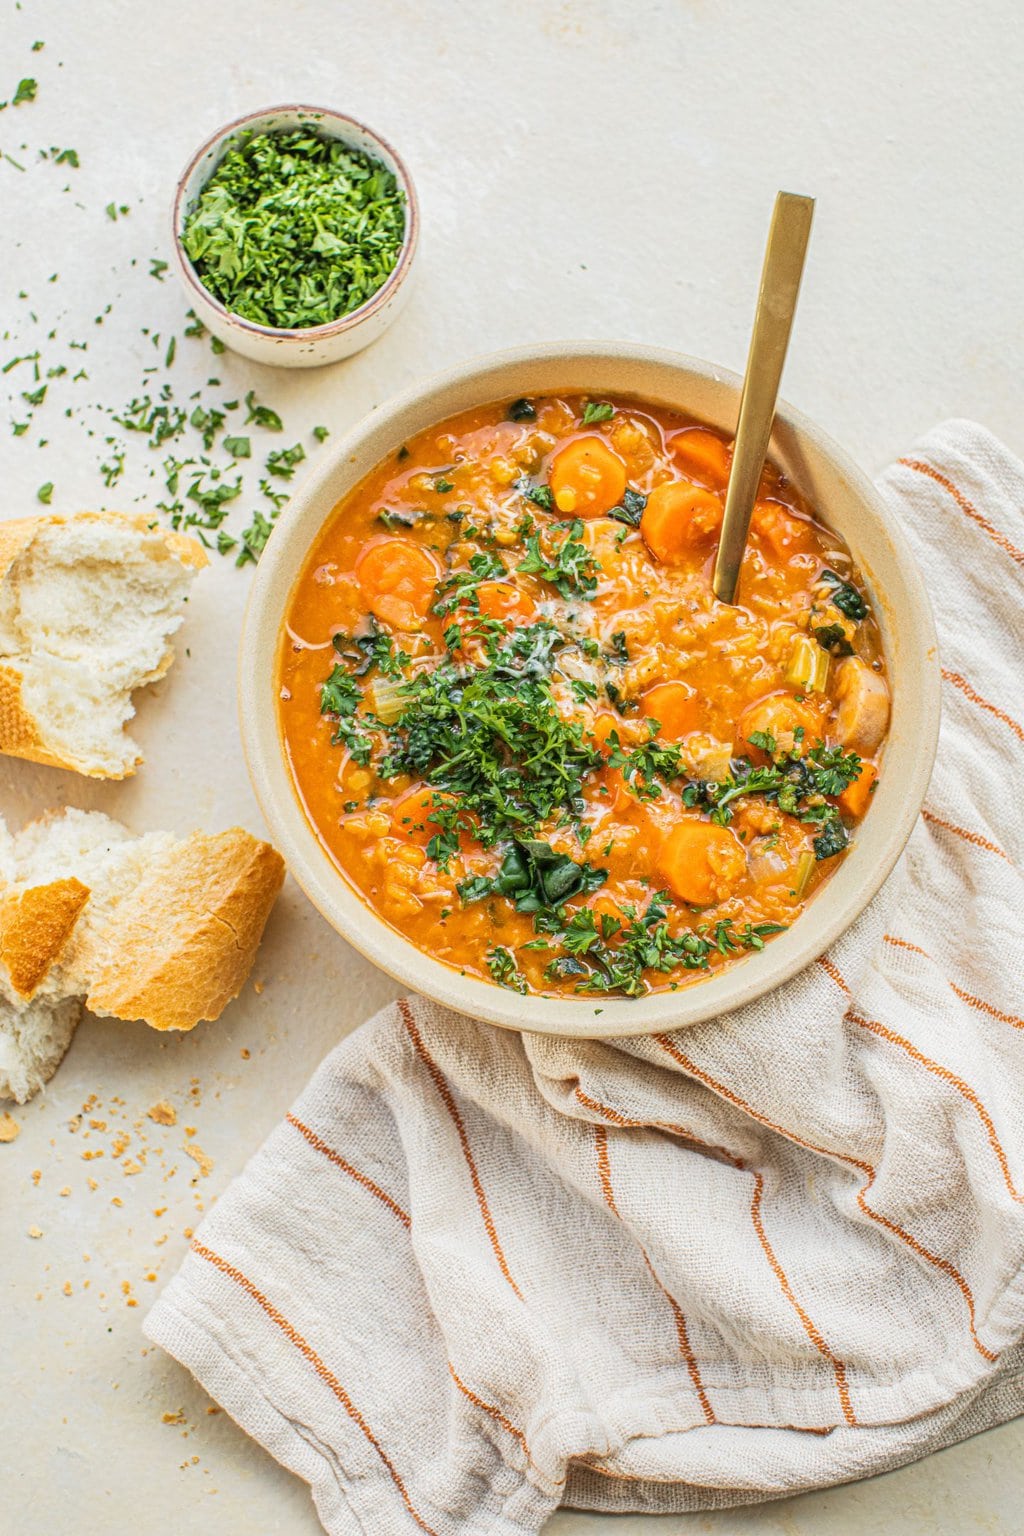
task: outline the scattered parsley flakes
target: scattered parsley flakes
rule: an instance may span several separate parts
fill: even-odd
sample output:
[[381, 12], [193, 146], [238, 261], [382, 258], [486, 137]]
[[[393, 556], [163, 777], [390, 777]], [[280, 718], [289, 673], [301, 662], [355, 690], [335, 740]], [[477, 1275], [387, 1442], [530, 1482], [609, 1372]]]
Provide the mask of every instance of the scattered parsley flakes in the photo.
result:
[[38, 488], [36, 495], [39, 502], [45, 505], [50, 505], [54, 487], [53, 482], [46, 482]]
[[303, 461], [306, 456], [304, 448], [300, 443], [296, 443], [290, 448], [271, 451], [267, 456], [265, 463], [269, 474], [286, 479], [292, 479], [296, 465]]
[[250, 390], [245, 397], [245, 403], [248, 413], [245, 419], [245, 424], [253, 423], [272, 431], [283, 431], [283, 424], [280, 416], [274, 411], [256, 401], [255, 390]]
[[223, 440], [222, 445], [225, 451], [235, 459], [247, 459], [251, 457], [251, 443], [248, 436], [226, 436]]
[[20, 80], [11, 103], [15, 106], [36, 100], [38, 85], [34, 78], [27, 77]]
[[323, 443], [329, 435], [329, 429], [325, 426], [321, 425], [313, 426], [312, 434], [318, 442]]

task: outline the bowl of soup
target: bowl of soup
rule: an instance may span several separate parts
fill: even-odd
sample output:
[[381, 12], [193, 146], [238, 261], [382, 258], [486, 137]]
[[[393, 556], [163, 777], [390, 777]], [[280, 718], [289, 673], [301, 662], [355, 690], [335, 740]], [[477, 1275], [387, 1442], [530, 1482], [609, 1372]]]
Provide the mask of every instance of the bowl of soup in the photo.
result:
[[462, 364], [404, 394], [363, 420], [299, 486], [258, 567], [244, 625], [240, 673], [241, 732], [253, 783], [271, 831], [298, 882], [337, 932], [398, 981], [464, 1013], [510, 1027], [586, 1038], [669, 1030], [736, 1009], [795, 975], [853, 922], [891, 871], [918, 815], [931, 771], [939, 721], [939, 674], [933, 620], [910, 553], [870, 481], [811, 421], [780, 406], [734, 606], [715, 600], [711, 584], [741, 380], [703, 361], [633, 344], [578, 343], [522, 349]]

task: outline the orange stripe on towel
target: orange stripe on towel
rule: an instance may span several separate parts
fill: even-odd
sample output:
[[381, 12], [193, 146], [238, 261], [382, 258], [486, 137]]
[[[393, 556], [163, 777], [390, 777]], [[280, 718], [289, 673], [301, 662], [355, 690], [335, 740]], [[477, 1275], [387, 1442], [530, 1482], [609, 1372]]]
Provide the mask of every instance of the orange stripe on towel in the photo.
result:
[[[850, 1154], [823, 1147], [809, 1141], [766, 1117], [740, 1097], [704, 1072], [685, 1056], [663, 1035], [655, 1039], [685, 1070], [759, 1123], [816, 1154], [832, 1158], [856, 1169], [864, 1175], [866, 1181], [856, 1196], [858, 1205], [866, 1216], [900, 1239], [920, 1257], [954, 1281], [960, 1291], [967, 1309], [969, 1333], [979, 1353], [990, 1362], [999, 1357], [983, 1344], [976, 1332], [976, 1314], [973, 1293], [968, 1283], [951, 1262], [935, 1254], [906, 1230], [868, 1204], [866, 1197], [876, 1178], [877, 1172], [873, 1165]], [[848, 995], [850, 989], [836, 966], [825, 956], [818, 960], [836, 985]], [[736, 1165], [742, 1168], [744, 1164], [737, 1159]]]
[[1020, 550], [983, 515], [974, 506], [949, 478], [925, 462], [904, 457], [899, 463], [931, 479], [946, 490], [963, 513], [983, 530], [996, 546], [1002, 549], [1018, 564], [1024, 564], [1024, 551]]
[[1002, 722], [1024, 743], [1024, 727], [1004, 710], [979, 694], [967, 680], [960, 674], [944, 668], [942, 672], [943, 679], [953, 685], [970, 701]]
[[922, 817], [926, 823], [940, 827], [971, 844], [998, 856], [1008, 862], [1012, 862], [1006, 852], [1000, 847], [977, 833], [961, 827], [938, 816], [924, 807], [921, 813]]
[[307, 1361], [336, 1398], [365, 1437], [388, 1472], [409, 1513], [420, 1528], [430, 1536], [438, 1536], [437, 1532], [426, 1522], [413, 1505], [403, 1479], [362, 1415], [338, 1379], [308, 1342], [255, 1285], [239, 1270], [218, 1254], [194, 1239], [190, 1242], [192, 1251], [240, 1286], [262, 1309], [271, 1320], [285, 1335]]
[[[676, 1300], [661, 1281], [645, 1249], [638, 1245], [651, 1275], [672, 1309], [680, 1355], [683, 1359], [706, 1421], [709, 1425], [717, 1421], [704, 1387], [700, 1371], [690, 1341], [684, 1313]], [[595, 1124], [594, 1129], [599, 1178], [606, 1204], [617, 1218], [622, 1219], [615, 1200], [611, 1174], [607, 1127]], [[609, 1108], [606, 1113], [620, 1124], [638, 1126], [640, 1122], [630, 1121]], [[601, 1112], [607, 1108], [590, 1099], [577, 1087], [577, 1095]]]
[[406, 1228], [411, 1228], [411, 1218], [389, 1195], [367, 1176], [355, 1168], [330, 1147], [327, 1143], [294, 1115], [290, 1112], [284, 1117], [309, 1143], [313, 1147], [336, 1166], [365, 1188], [394, 1213]]
[[[943, 981], [959, 998], [970, 1006], [994, 1018], [1015, 1028], [1024, 1029], [1024, 1018], [1003, 1011], [964, 989], [946, 977], [942, 977]], [[892, 946], [904, 949], [927, 959], [934, 964], [933, 957], [919, 946], [893, 935], [884, 934], [884, 941]]]
[[426, 1047], [413, 1017], [412, 1008], [407, 998], [399, 998], [398, 1007], [404, 1024], [416, 1051], [426, 1068], [454, 1124], [468, 1169], [483, 1223], [496, 1259], [502, 1274], [518, 1298], [523, 1301], [522, 1294], [511, 1274], [471, 1149], [463, 1120], [447, 1082]]
[[1024, 1203], [1024, 1196], [1015, 1187], [1005, 1151], [1000, 1141], [990, 1114], [973, 1088], [950, 1069], [928, 1057], [909, 1041], [877, 1020], [868, 1019], [852, 1008], [845, 1015], [850, 1021], [901, 1049], [912, 1059], [956, 1090], [974, 1109], [985, 1130], [987, 1138], [1001, 1170], [1008, 1191], [1015, 1202]]

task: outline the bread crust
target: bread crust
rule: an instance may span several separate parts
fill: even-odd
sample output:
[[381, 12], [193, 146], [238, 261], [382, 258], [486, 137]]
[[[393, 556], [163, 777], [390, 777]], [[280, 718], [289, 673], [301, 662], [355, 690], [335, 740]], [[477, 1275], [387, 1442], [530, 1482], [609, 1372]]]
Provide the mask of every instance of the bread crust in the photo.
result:
[[[61, 526], [80, 521], [111, 525], [128, 525], [141, 533], [158, 534], [167, 552], [188, 568], [199, 570], [208, 565], [208, 556], [198, 541], [182, 534], [157, 527], [145, 515], [108, 512], [83, 512], [70, 516], [55, 514], [0, 523], [0, 586], [7, 577], [18, 558], [26, 552], [44, 527]], [[36, 721], [24, 704], [21, 672], [13, 665], [0, 663], [0, 753], [52, 766], [71, 769], [89, 777], [118, 780], [131, 776], [142, 761], [141, 754], [119, 773], [89, 767], [72, 755], [55, 752], [46, 745]], [[169, 647], [159, 667], [138, 683], [140, 687], [158, 680], [167, 672], [174, 658], [173, 648]]]
[[240, 990], [251, 969], [264, 928], [284, 878], [285, 863], [276, 850], [238, 827], [214, 836], [196, 833], [175, 848], [169, 860], [152, 868], [116, 913], [116, 941], [105, 949], [98, 939], [71, 949], [68, 966], [91, 982], [85, 1004], [91, 1011], [125, 1020], [142, 1020], [158, 1030], [188, 1030], [202, 1020], [215, 1020]]
[[0, 962], [6, 969], [11, 986], [24, 1002], [32, 997], [60, 956], [90, 895], [89, 888], [76, 878], [70, 877], [4, 895], [0, 900]]

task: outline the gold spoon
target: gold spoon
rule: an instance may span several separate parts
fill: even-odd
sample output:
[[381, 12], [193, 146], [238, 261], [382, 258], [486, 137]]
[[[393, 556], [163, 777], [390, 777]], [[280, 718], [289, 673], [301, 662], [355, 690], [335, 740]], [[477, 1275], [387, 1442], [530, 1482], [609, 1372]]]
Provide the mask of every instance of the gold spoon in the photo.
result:
[[777, 398], [800, 286], [815, 199], [785, 192], [778, 192], [768, 238], [741, 399], [722, 527], [712, 579], [713, 590], [719, 601], [734, 603], [751, 518], [774, 420]]

